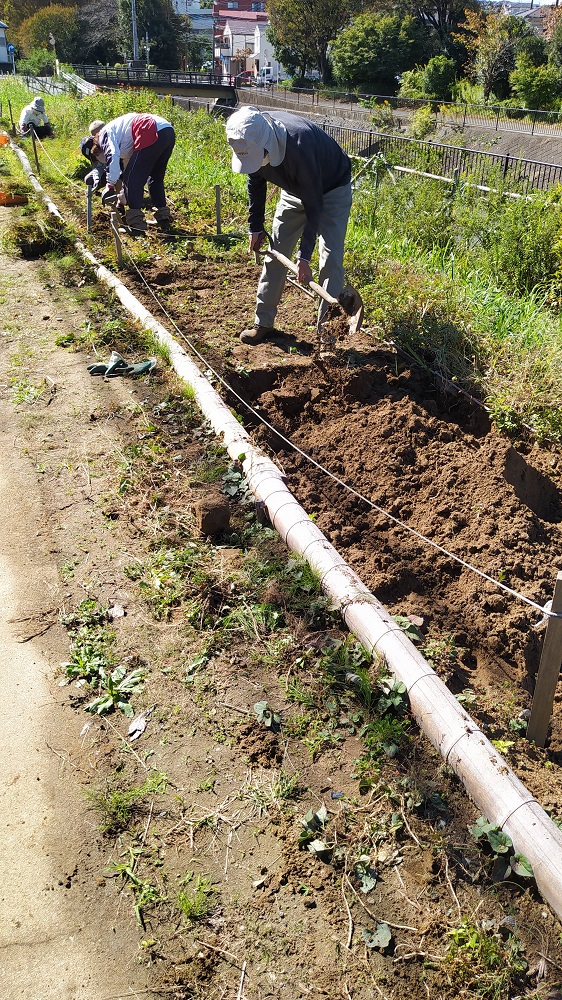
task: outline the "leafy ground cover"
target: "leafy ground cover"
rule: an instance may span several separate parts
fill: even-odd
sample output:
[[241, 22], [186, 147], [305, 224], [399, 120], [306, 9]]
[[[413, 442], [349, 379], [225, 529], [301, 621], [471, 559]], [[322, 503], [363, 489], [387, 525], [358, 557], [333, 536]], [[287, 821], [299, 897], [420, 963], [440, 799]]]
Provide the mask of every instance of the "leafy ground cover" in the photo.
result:
[[[289, 558], [268, 526], [260, 524], [241, 478], [202, 423], [191, 398], [165, 368], [130, 392], [123, 382], [93, 383], [99, 397], [80, 413], [55, 412], [17, 329], [9, 329], [13, 404], [25, 425], [30, 453], [37, 454], [48, 420], [52, 446], [68, 449], [69, 421], [75, 427], [77, 454], [102, 421], [119, 428], [119, 446], [88, 458], [96, 521], [85, 539], [79, 516], [59, 554], [69, 655], [60, 672], [61, 694], [86, 724], [82, 762], [89, 765], [88, 795], [105, 859], [98, 893], [121, 891], [139, 926], [139, 956], [154, 976], [155, 990], [182, 997], [248, 996], [290, 996], [483, 997], [543, 996], [560, 980], [560, 925], [537, 898], [524, 863], [497, 831], [478, 818], [453, 777], [412, 727], [403, 694], [345, 633], [305, 563]], [[251, 351], [235, 339], [251, 308], [257, 275], [238, 240], [212, 238], [212, 217], [194, 220], [195, 240], [152, 238], [128, 245], [127, 281], [152, 305], [139, 270], [184, 334], [201, 346], [243, 399], [374, 502], [543, 603], [550, 594], [560, 541], [560, 451], [520, 436], [512, 442], [491, 426], [488, 415], [368, 335], [341, 349], [334, 365], [316, 356], [311, 307], [293, 290], [282, 304], [279, 339]], [[261, 442], [278, 455], [300, 500], [407, 629], [554, 818], [561, 814], [559, 702], [548, 751], [534, 750], [523, 740], [521, 711], [527, 707], [541, 639], [527, 613], [406, 537], [364, 501], [345, 496], [239, 406]], [[61, 330], [51, 346], [83, 368], [94, 352], [155, 352], [69, 252], [44, 264], [44, 282], [81, 299], [87, 316], [82, 327]], [[231, 524], [212, 542], [199, 537], [195, 501], [212, 492], [231, 502]], [[387, 316], [416, 306], [396, 296], [413, 267], [399, 258], [388, 266], [396, 293], [388, 296]], [[82, 218], [67, 186], [45, 168], [46, 179], [76, 228]], [[59, 459], [40, 452], [46, 495], [60, 477]], [[125, 713], [129, 700], [134, 714], [145, 716], [146, 730], [131, 743]], [[64, 479], [71, 499], [85, 501], [69, 454]], [[109, 260], [106, 222], [98, 213], [94, 238]], [[424, 302], [431, 273], [418, 262], [417, 296]], [[15, 218], [42, 219], [34, 204]], [[355, 227], [349, 245], [360, 277]], [[2, 170], [18, 175], [6, 153]], [[243, 195], [233, 187], [233, 204], [242, 206]], [[131, 690], [117, 690], [128, 676]]]

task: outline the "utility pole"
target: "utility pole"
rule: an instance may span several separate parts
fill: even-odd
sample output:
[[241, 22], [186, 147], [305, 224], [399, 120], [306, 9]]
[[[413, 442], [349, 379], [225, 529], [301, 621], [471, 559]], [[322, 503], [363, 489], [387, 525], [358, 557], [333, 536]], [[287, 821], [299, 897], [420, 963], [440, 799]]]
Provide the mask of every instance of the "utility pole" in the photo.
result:
[[136, 0], [132, 0], [132, 22], [133, 44], [133, 60], [138, 62], [139, 56], [138, 36], [137, 29], [137, 21], [136, 4]]
[[145, 40], [145, 51], [147, 67], [149, 64], [150, 48], [148, 31], [146, 31]]

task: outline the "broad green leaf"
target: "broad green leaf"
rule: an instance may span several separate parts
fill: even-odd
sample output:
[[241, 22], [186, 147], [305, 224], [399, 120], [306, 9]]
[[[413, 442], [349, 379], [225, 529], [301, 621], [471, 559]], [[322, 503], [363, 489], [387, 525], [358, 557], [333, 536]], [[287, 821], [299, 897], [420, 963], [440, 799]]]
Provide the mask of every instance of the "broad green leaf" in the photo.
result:
[[534, 874], [532, 866], [528, 859], [523, 855], [517, 852], [510, 860], [510, 866], [513, 873], [521, 877], [528, 878], [533, 878]]
[[365, 944], [368, 948], [379, 948], [382, 950], [386, 949], [392, 941], [392, 935], [391, 930], [388, 924], [383, 922], [378, 922], [375, 931], [371, 931], [366, 928], [362, 929], [362, 937]]

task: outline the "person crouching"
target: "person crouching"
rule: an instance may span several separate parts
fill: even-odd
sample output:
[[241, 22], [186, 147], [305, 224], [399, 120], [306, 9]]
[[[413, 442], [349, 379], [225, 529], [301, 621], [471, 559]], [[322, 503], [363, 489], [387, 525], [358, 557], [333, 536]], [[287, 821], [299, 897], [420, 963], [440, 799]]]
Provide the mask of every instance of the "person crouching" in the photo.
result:
[[147, 232], [147, 224], [142, 210], [144, 187], [147, 186], [156, 221], [162, 232], [170, 229], [170, 211], [166, 203], [164, 180], [167, 165], [175, 145], [175, 132], [171, 123], [158, 115], [146, 113], [141, 114], [127, 113], [105, 124], [96, 135], [92, 153], [97, 158], [100, 150], [104, 157], [108, 183], [102, 194], [102, 203], [107, 204], [114, 203], [120, 190], [124, 188], [126, 205], [125, 222], [131, 234]]
[[54, 136], [52, 126], [46, 114], [45, 109], [44, 101], [42, 97], [35, 97], [32, 102], [24, 107], [20, 114], [18, 125], [18, 131], [21, 136], [29, 136], [32, 128], [37, 137], [41, 139]]

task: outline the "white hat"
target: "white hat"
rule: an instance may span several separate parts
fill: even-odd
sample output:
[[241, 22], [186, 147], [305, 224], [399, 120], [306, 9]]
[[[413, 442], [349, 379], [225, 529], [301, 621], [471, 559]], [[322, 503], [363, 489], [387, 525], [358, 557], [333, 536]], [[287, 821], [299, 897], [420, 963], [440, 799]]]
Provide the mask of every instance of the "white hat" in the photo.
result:
[[105, 126], [105, 122], [101, 120], [93, 120], [88, 127], [89, 135], [94, 136]]
[[39, 111], [44, 111], [45, 106], [44, 105], [44, 101], [42, 97], [39, 96], [34, 98], [31, 105]]
[[244, 107], [233, 113], [226, 124], [227, 139], [233, 151], [232, 160], [232, 168], [234, 172], [248, 174], [256, 172], [263, 164], [266, 153], [269, 154], [269, 161], [272, 166], [278, 166], [284, 158], [286, 143], [286, 130], [282, 123], [252, 107]]

